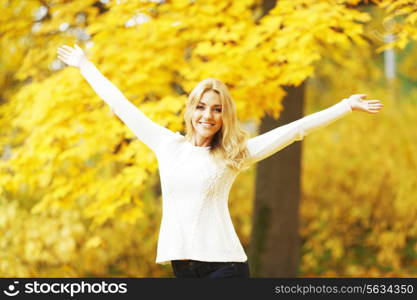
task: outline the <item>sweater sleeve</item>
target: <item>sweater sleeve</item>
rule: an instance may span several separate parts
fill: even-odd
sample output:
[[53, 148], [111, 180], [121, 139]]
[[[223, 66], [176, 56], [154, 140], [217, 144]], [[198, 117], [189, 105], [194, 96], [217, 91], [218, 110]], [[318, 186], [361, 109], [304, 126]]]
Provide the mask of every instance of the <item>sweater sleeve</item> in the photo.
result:
[[155, 152], [155, 151], [162, 141], [175, 135], [172, 131], [154, 122], [150, 119], [140, 110], [136, 106], [126, 99], [119, 89], [106, 78], [95, 66], [92, 62], [89, 61], [81, 65], [80, 70], [82, 75], [97, 94], [101, 98], [108, 104], [110, 108], [132, 131], [139, 139]]
[[276, 128], [255, 137], [248, 139], [247, 146], [250, 155], [247, 161], [248, 164], [255, 163], [268, 157], [296, 141], [301, 141], [304, 137], [312, 132], [329, 124], [352, 112], [350, 100], [346, 98], [330, 107], [321, 111], [309, 115], [285, 125]]

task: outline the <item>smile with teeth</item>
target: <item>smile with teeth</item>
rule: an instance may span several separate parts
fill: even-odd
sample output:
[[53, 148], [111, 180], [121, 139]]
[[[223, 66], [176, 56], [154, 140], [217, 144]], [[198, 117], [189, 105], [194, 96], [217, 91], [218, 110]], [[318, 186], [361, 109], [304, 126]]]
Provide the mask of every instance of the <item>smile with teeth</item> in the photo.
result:
[[210, 123], [203, 122], [199, 122], [199, 125], [205, 128], [209, 128], [214, 126], [214, 124]]

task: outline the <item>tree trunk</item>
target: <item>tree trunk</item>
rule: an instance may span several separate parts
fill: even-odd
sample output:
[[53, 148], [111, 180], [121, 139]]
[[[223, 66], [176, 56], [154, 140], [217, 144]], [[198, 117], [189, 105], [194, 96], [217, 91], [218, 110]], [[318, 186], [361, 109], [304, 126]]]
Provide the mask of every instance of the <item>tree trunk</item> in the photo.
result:
[[[251, 238], [249, 250], [249, 261], [252, 277], [296, 277], [298, 272], [299, 253], [298, 215], [301, 190], [300, 185], [302, 142], [295, 142], [268, 158], [259, 162], [256, 171], [256, 187]], [[259, 134], [263, 133], [303, 117], [304, 83], [298, 87], [289, 87], [284, 88], [288, 93], [283, 102], [284, 109], [278, 121], [268, 116], [262, 120]]]

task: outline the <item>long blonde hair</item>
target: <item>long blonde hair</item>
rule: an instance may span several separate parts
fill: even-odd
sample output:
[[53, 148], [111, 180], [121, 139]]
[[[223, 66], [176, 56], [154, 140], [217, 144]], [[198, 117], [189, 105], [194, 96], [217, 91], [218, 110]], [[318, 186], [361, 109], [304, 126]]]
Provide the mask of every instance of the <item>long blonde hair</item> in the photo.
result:
[[192, 124], [192, 116], [198, 104], [205, 92], [212, 90], [218, 94], [222, 105], [222, 126], [212, 139], [210, 147], [210, 152], [214, 157], [222, 159], [229, 168], [236, 171], [242, 171], [249, 168], [244, 164], [249, 155], [246, 142], [249, 137], [248, 133], [240, 127], [237, 117], [236, 108], [235, 104], [227, 87], [224, 83], [217, 79], [213, 78], [206, 78], [198, 83], [191, 92], [188, 97], [184, 115], [186, 130], [185, 138], [192, 143], [195, 134], [195, 130]]

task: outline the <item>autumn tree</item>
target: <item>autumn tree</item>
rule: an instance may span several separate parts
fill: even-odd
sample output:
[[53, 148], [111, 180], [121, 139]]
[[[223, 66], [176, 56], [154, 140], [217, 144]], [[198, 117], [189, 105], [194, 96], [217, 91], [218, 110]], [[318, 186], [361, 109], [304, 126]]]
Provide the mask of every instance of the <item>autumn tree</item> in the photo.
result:
[[[352, 44], [367, 45], [363, 33], [363, 24], [371, 20], [368, 14], [355, 9], [356, 1], [329, 0], [323, 1], [281, 1], [264, 16], [261, 0], [223, 1], [98, 1], [94, 0], [80, 1], [51, 0], [47, 1], [3, 1], [0, 30], [0, 43], [2, 50], [0, 69], [1, 99], [0, 111], [2, 156], [0, 163], [1, 197], [9, 202], [14, 199], [29, 209], [34, 214], [44, 214], [77, 207], [81, 208], [83, 217], [91, 219], [95, 225], [105, 225], [115, 220], [141, 225], [145, 222], [146, 208], [156, 213], [160, 204], [149, 200], [149, 187], [154, 186], [157, 175], [157, 162], [152, 152], [136, 138], [94, 93], [76, 70], [64, 67], [56, 58], [56, 50], [59, 45], [77, 43], [86, 49], [91, 60], [96, 63], [104, 74], [121, 89], [125, 96], [156, 122], [173, 130], [184, 130], [183, 117], [186, 96], [203, 77], [217, 77], [228, 85], [236, 102], [241, 122], [254, 121], [258, 126], [265, 115], [277, 119], [283, 110], [284, 86], [298, 86], [313, 74], [318, 62], [331, 50], [348, 49]], [[407, 34], [397, 42], [415, 39], [412, 5], [401, 1], [406, 16], [411, 16], [404, 24]], [[394, 1], [380, 1], [391, 14], [395, 9]], [[101, 239], [91, 236], [90, 247], [100, 247]], [[145, 244], [143, 248], [152, 249], [152, 244]], [[153, 220], [150, 227], [154, 229], [157, 223]]]
[[[8, 112], [2, 120], [19, 130], [19, 135], [5, 132], [4, 143], [15, 144], [12, 150], [13, 156], [4, 163], [2, 181], [6, 191], [14, 195], [19, 194], [19, 185], [23, 182], [27, 191], [36, 195], [33, 212], [55, 205], [69, 206], [76, 201], [85, 201], [85, 213], [100, 223], [115, 216], [132, 221], [140, 217], [142, 208], [140, 196], [151, 174], [156, 172], [156, 161], [150, 150], [134, 138], [133, 134], [115, 118], [101, 100], [96, 98], [76, 70], [62, 68], [55, 60], [56, 46], [78, 40], [85, 41], [87, 49], [91, 42], [89, 55], [128, 98], [154, 120], [174, 130], [183, 130], [182, 117], [186, 93], [202, 78], [210, 76], [218, 77], [229, 85], [236, 100], [240, 119], [258, 121], [266, 113], [277, 118], [282, 108], [280, 101], [285, 93], [281, 86], [287, 84], [297, 85], [313, 72], [313, 63], [320, 58], [320, 47], [312, 37], [316, 36], [320, 43], [332, 43], [349, 44], [348, 37], [360, 40], [360, 26], [351, 20], [368, 20], [366, 15], [340, 5], [340, 11], [334, 14], [334, 25], [343, 26], [345, 33], [335, 38], [333, 28], [323, 29], [322, 12], [330, 8], [320, 4], [286, 1], [259, 20], [259, 1], [224, 2], [221, 6], [210, 1], [202, 2], [177, 1], [157, 3], [74, 1], [38, 2], [38, 20], [22, 17], [21, 36], [26, 38], [26, 52], [14, 77], [29, 82], [12, 95], [2, 109]], [[25, 4], [14, 1], [5, 6], [9, 16], [13, 16]], [[14, 38], [9, 24], [3, 27], [3, 39]], [[304, 23], [307, 15], [311, 16], [311, 24]]]

